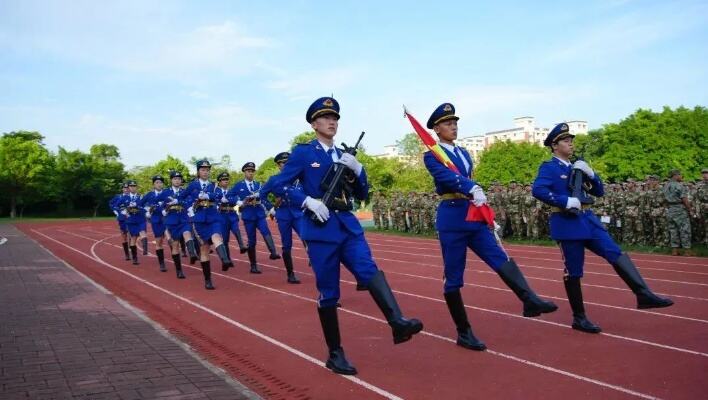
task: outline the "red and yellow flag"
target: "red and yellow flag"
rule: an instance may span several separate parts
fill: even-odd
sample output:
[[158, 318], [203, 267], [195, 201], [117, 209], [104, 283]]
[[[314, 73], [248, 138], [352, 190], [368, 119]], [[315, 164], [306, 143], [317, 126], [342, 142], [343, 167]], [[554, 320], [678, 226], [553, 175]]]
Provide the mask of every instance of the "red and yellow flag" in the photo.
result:
[[[424, 129], [420, 123], [412, 116], [404, 106], [404, 112], [409, 121], [427, 149], [431, 151], [435, 158], [453, 172], [459, 174], [461, 173], [439, 144], [428, 131]], [[493, 210], [487, 203], [479, 207], [470, 202], [467, 214], [465, 220], [473, 222], [486, 222], [493, 230], [494, 226], [494, 219], [495, 215]]]

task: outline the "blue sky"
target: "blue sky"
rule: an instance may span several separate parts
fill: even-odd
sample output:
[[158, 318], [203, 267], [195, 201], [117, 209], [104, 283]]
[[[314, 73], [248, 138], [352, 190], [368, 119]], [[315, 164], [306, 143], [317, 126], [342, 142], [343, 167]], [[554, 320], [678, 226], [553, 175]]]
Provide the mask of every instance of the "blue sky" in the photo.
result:
[[620, 119], [639, 108], [708, 105], [708, 3], [704, 1], [637, 1], [471, 2], [350, 1], [330, 2], [294, 1], [119, 1], [1, 1], [0, 10], [0, 131], [39, 130], [51, 148], [87, 149], [93, 143], [117, 144], [127, 166], [150, 164], [170, 154], [186, 160], [193, 156], [230, 154], [235, 168], [250, 160], [258, 163], [286, 149], [290, 137], [309, 129], [303, 113], [315, 98], [333, 93], [343, 107], [338, 141], [353, 142], [360, 131], [368, 131], [363, 145], [374, 155], [412, 129], [402, 116], [402, 103], [423, 122], [438, 104], [451, 101], [458, 110], [461, 137], [510, 127], [515, 116], [534, 115], [539, 125], [549, 127], [562, 120], [586, 119], [592, 129]]

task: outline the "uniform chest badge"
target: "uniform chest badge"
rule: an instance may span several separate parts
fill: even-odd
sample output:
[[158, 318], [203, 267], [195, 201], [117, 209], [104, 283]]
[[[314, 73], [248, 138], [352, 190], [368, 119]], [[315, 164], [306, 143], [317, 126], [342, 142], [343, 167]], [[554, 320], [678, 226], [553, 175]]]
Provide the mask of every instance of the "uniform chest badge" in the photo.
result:
[[568, 177], [569, 176], [562, 174], [564, 175], [560, 175], [560, 178], [563, 179], [567, 179]]
[[315, 168], [319, 168], [320, 166], [320, 164], [316, 162], [312, 162], [314, 163], [311, 163], [311, 167]]

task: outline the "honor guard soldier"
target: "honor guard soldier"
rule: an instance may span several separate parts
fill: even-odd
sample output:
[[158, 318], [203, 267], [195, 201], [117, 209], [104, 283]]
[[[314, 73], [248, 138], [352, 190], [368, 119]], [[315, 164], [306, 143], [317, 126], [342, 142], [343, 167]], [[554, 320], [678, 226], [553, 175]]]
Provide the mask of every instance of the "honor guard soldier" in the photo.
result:
[[164, 178], [160, 175], [156, 175], [152, 177], [153, 186], [153, 190], [145, 194], [142, 198], [140, 204], [145, 210], [145, 218], [150, 221], [151, 226], [156, 245], [156, 253], [158, 260], [160, 271], [167, 272], [164, 255], [163, 244], [163, 240], [166, 228], [163, 222], [163, 201], [159, 200], [164, 187]]
[[[553, 157], [541, 164], [534, 182], [532, 192], [537, 199], [551, 206], [550, 228], [551, 238], [558, 242], [565, 266], [564, 283], [567, 295], [573, 314], [572, 329], [590, 333], [599, 333], [602, 329], [587, 318], [585, 312], [580, 280], [583, 276], [584, 252], [586, 248], [609, 262], [621, 278], [636, 295], [638, 308], [645, 309], [671, 306], [673, 302], [669, 299], [659, 297], [650, 290], [632, 261], [611, 238], [602, 224], [589, 207], [592, 201], [587, 194], [598, 197], [604, 196], [603, 184], [598, 174], [583, 160], [569, 161], [574, 152], [573, 143], [574, 135], [570, 134], [567, 123], [560, 123], [551, 130], [544, 141], [544, 145], [550, 148]], [[571, 176], [574, 173], [582, 173], [582, 191], [571, 190]]]
[[221, 236], [221, 218], [216, 207], [217, 197], [215, 190], [217, 185], [209, 181], [211, 166], [208, 160], [199, 160], [196, 164], [198, 178], [190, 183], [181, 195], [182, 199], [189, 199], [188, 216], [192, 216], [193, 224], [197, 237], [200, 242], [200, 259], [205, 281], [205, 288], [209, 290], [214, 289], [211, 279], [211, 271], [209, 257], [210, 244], [214, 246], [217, 253], [222, 262], [222, 267], [224, 271], [233, 266], [227, 252]]
[[127, 182], [122, 184], [122, 193], [115, 196], [109, 201], [109, 206], [116, 217], [121, 235], [122, 241], [122, 245], [124, 252], [125, 260], [130, 260], [131, 258], [129, 251], [128, 236], [128, 232], [127, 227], [125, 223], [126, 217], [122, 212], [123, 208], [121, 208], [121, 198], [129, 193], [129, 190]]
[[[377, 305], [383, 313], [392, 329], [394, 343], [406, 342], [423, 329], [423, 324], [417, 319], [405, 319], [383, 273], [377, 266], [373, 259], [361, 225], [352, 211], [352, 196], [364, 201], [368, 194], [367, 175], [362, 165], [352, 154], [346, 153], [334, 146], [334, 137], [337, 132], [340, 108], [336, 100], [328, 96], [315, 100], [306, 112], [306, 119], [316, 133], [316, 140], [296, 146], [280, 174], [271, 180], [273, 193], [307, 209], [301, 226], [302, 238], [307, 243], [307, 250], [316, 279], [317, 288], [319, 292], [318, 311], [324, 335], [329, 351], [326, 367], [337, 373], [352, 375], [358, 372], [346, 359], [341, 343], [336, 304], [340, 296], [340, 263], [352, 272], [358, 281], [366, 285]], [[332, 210], [320, 200], [325, 192], [321, 185], [330, 167], [337, 168], [348, 167], [346, 193], [341, 193], [343, 200], [335, 203]], [[299, 180], [303, 190], [297, 189], [292, 185]]]
[[173, 170], [170, 174], [170, 187], [162, 191], [158, 198], [163, 204], [163, 208], [162, 213], [169, 238], [168, 242], [171, 249], [171, 256], [175, 266], [178, 280], [186, 278], [182, 270], [180, 252], [180, 242], [183, 241], [189, 253], [190, 260], [190, 264], [194, 264], [198, 258], [196, 245], [191, 230], [187, 215], [188, 201], [182, 194], [184, 190], [182, 187], [183, 178], [181, 173]]
[[557, 310], [557, 306], [551, 302], [540, 299], [530, 287], [515, 261], [508, 257], [485, 221], [466, 221], [467, 212], [472, 202], [474, 206], [482, 206], [488, 202], [483, 190], [472, 178], [473, 161], [466, 149], [455, 145], [458, 129], [454, 106], [449, 103], [444, 103], [434, 110], [427, 123], [427, 127], [434, 130], [439, 138], [440, 146], [457, 168], [459, 174], [450, 169], [441, 162], [429, 151], [424, 154], [424, 163], [434, 180], [436, 193], [442, 197], [437, 209], [436, 226], [441, 247], [444, 265], [444, 297], [458, 333], [457, 344], [464, 348], [481, 351], [486, 349], [486, 345], [474, 336], [466, 314], [461, 292], [464, 283], [467, 249], [469, 248], [500, 276], [503, 281], [517, 296], [523, 303], [523, 316], [534, 317]]
[[[295, 276], [292, 255], [292, 232], [293, 230], [300, 236], [303, 213], [299, 204], [294, 204], [286, 198], [280, 197], [276, 197], [275, 206], [275, 216], [280, 234], [281, 238], [282, 252], [282, 256], [287, 275], [287, 282], [293, 284], [300, 284], [299, 279]], [[274, 157], [274, 161], [281, 172], [290, 155], [288, 152], [281, 152]], [[302, 190], [302, 186], [296, 180], [291, 190]], [[261, 196], [267, 199], [268, 193], [261, 191]]]
[[251, 268], [250, 273], [260, 274], [261, 272], [258, 267], [256, 257], [256, 228], [260, 231], [270, 253], [269, 259], [273, 260], [282, 258], [277, 253], [274, 242], [266, 221], [266, 211], [274, 208], [267, 199], [260, 196], [261, 185], [260, 182], [254, 181], [255, 165], [253, 162], [248, 162], [243, 165], [242, 170], [244, 173], [245, 179], [235, 184], [229, 192], [229, 196], [237, 200], [248, 239], [248, 247], [247, 251]]
[[235, 237], [239, 246], [241, 254], [247, 253], [247, 249], [244, 244], [239, 227], [239, 217], [236, 211], [236, 199], [228, 195], [229, 189], [230, 176], [228, 172], [222, 172], [217, 177], [218, 186], [215, 190], [216, 194], [219, 212], [221, 216], [222, 230], [222, 237], [230, 260], [229, 240], [231, 232]]
[[137, 239], [141, 239], [141, 244], [143, 248], [143, 255], [147, 255], [148, 250], [147, 245], [146, 223], [145, 210], [140, 206], [141, 196], [137, 191], [137, 182], [129, 179], [128, 183], [129, 193], [121, 197], [119, 208], [120, 207], [124, 208], [121, 212], [126, 218], [126, 224], [130, 237], [130, 248], [133, 265], [138, 265], [137, 250]]

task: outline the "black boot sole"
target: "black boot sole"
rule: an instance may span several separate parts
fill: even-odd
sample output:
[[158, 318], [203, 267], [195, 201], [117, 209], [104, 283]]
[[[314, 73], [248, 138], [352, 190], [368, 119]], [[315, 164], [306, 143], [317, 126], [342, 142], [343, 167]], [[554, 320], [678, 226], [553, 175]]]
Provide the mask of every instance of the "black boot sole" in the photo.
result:
[[275, 260], [283, 258], [279, 255], [275, 255], [271, 254], [268, 259]]
[[463, 347], [463, 348], [475, 351], [485, 351], [487, 348], [485, 344], [484, 343], [474, 344], [470, 344], [463, 341], [458, 341], [456, 342], [457, 346]]
[[670, 301], [665, 302], [655, 303], [646, 303], [638, 304], [637, 309], [641, 309], [663, 308], [672, 306], [674, 304], [673, 301], [668, 300]]
[[423, 330], [423, 326], [422, 322], [417, 322], [408, 327], [404, 328], [403, 332], [398, 332], [394, 333], [393, 340], [394, 344], [398, 344], [406, 342], [410, 340], [416, 334]]
[[186, 279], [185, 275], [182, 273], [183, 274], [178, 274], [177, 277], [177, 279]]
[[240, 254], [244, 254], [247, 253], [248, 249], [249, 248], [241, 248], [239, 249], [240, 253]]
[[292, 284], [301, 284], [300, 280], [296, 279], [298, 278], [292, 277], [293, 278], [288, 277], [287, 279], [287, 283]]
[[222, 271], [224, 271], [224, 272], [233, 267], [233, 264], [225, 264], [223, 265], [222, 266]]
[[207, 284], [205, 284], [205, 289], [208, 290], [215, 290], [215, 286], [214, 288], [213, 284], [209, 283]]
[[554, 312], [558, 310], [558, 306], [556, 305], [551, 305], [553, 306], [544, 307], [546, 308], [535, 307], [524, 308], [523, 315], [525, 317], [536, 317], [541, 315], [541, 314]]
[[572, 329], [587, 333], [593, 334], [597, 334], [602, 332], [602, 330], [600, 327], [594, 328], [586, 328], [576, 324], [572, 324]]

